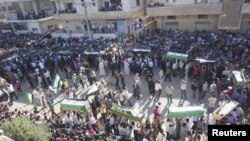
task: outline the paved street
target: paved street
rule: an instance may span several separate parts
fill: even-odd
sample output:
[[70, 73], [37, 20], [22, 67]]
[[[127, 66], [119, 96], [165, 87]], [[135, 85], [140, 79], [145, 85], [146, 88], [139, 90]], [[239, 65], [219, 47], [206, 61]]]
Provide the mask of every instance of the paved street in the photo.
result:
[[[144, 76], [141, 76], [142, 85], [141, 92], [142, 97], [139, 100], [134, 98], [132, 95], [133, 90], [132, 85], [133, 74], [129, 76], [125, 76], [126, 87], [127, 87], [130, 93], [130, 101], [134, 104], [133, 108], [137, 110], [139, 109], [140, 111], [145, 112], [146, 115], [148, 115], [152, 116], [152, 112], [154, 107], [157, 102], [155, 102], [149, 94], [148, 90], [148, 86]], [[170, 106], [179, 106], [181, 102], [180, 99], [180, 85], [181, 79], [178, 77], [172, 77], [172, 83], [171, 83], [174, 87], [175, 88], [173, 98], [173, 102]], [[21, 96], [18, 100], [15, 101], [13, 106], [11, 107], [12, 109], [19, 108], [30, 110], [35, 106], [31, 104], [27, 104], [27, 102], [25, 98], [25, 96]], [[163, 111], [163, 115], [165, 115], [169, 106], [170, 105], [167, 105], [167, 99], [164, 89], [165, 91], [166, 85], [170, 82], [164, 82], [162, 86], [162, 92], [160, 100], [162, 107]], [[188, 81], [187, 90], [187, 94], [188, 100], [186, 100], [183, 104], [184, 106], [191, 105], [195, 105], [199, 104], [197, 96], [195, 100], [192, 98], [190, 86], [192, 82]], [[56, 113], [60, 111], [60, 101], [63, 100], [64, 96], [59, 94], [55, 95], [54, 94], [55, 99], [54, 100]], [[98, 77], [100, 81], [100, 79], [104, 79], [108, 80], [108, 86], [115, 90], [115, 78], [113, 78], [109, 75], [110, 76], [106, 75], [108, 76], [102, 78]], [[23, 91], [24, 93], [29, 92], [31, 92], [31, 89], [27, 82], [23, 86]], [[159, 68], [158, 68], [154, 70], [154, 77], [155, 79], [159, 78], [158, 74], [159, 70]], [[83, 93], [89, 89], [87, 88], [83, 90], [80, 88], [78, 92], [79, 93]], [[204, 104], [206, 107], [207, 103], [207, 97], [209, 97], [208, 93], [204, 101]], [[64, 79], [65, 78], [65, 74], [60, 72], [60, 76]], [[98, 72], [95, 73], [98, 75]], [[71, 83], [71, 80], [68, 81]]]

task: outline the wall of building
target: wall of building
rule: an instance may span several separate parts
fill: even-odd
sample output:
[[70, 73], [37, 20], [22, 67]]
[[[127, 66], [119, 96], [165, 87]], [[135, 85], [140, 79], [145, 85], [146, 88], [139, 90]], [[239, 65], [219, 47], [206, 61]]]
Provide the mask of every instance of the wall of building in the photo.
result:
[[40, 23], [41, 22], [35, 21], [29, 21], [31, 22], [27, 22], [28, 31], [30, 32], [37, 33], [42, 33], [42, 29]]
[[245, 14], [242, 16], [241, 29], [243, 31], [250, 30], [250, 14]]
[[139, 8], [143, 8], [144, 4], [144, 0], [139, 0], [140, 1], [140, 5], [137, 5], [136, 1], [138, 0], [122, 0], [121, 1], [122, 3], [122, 7], [123, 11], [129, 11]]
[[57, 27], [57, 22], [53, 19], [49, 19], [51, 20], [48, 20], [40, 22], [41, 27], [42, 31], [43, 32], [47, 32], [53, 30]]
[[23, 2], [23, 4], [25, 12], [27, 12], [33, 10], [34, 12], [34, 9], [32, 3], [33, 2]]
[[52, 15], [54, 12], [55, 11], [54, 6], [50, 0], [44, 0], [40, 1], [40, 6], [41, 10], [46, 10], [46, 11], [48, 15]]
[[148, 0], [148, 4], [152, 3], [150, 4], [152, 4], [156, 2], [159, 2], [160, 4], [164, 4], [164, 6], [171, 5], [184, 5], [188, 4], [201, 3], [220, 3], [220, 0]]
[[160, 17], [156, 18], [157, 22], [157, 27], [164, 30], [168, 30], [169, 28], [173, 28], [181, 30], [193, 31], [197, 30], [201, 30], [202, 27], [207, 27], [207, 30], [216, 30], [218, 25], [218, 16], [214, 15], [209, 15], [207, 19], [198, 19], [198, 15], [193, 15], [195, 16], [177, 16], [176, 19], [168, 19], [168, 17]]
[[[80, 20], [75, 20], [73, 21], [58, 21], [57, 24], [58, 28], [62, 28], [66, 30], [68, 32], [75, 32], [79, 33], [83, 31], [84, 29], [84, 24], [81, 23], [84, 23]], [[77, 27], [81, 29], [79, 31], [77, 28]]]
[[73, 2], [75, 1], [73, 0], [65, 0], [61, 1], [61, 0], [57, 2], [59, 2], [59, 6], [58, 4], [59, 8], [57, 9], [64, 10], [65, 10], [65, 6], [63, 6], [67, 3], [73, 3], [73, 5], [74, 7], [74, 3]]
[[[86, 8], [88, 13], [94, 13], [98, 12], [98, 6], [96, 1], [98, 0], [93, 1], [91, 0], [85, 0], [85, 1], [87, 8]], [[75, 3], [76, 10], [77, 8], [77, 13], [85, 13], [84, 6], [81, 4], [83, 4], [81, 0], [74, 0], [76, 4]], [[98, 3], [100, 4], [99, 1]], [[96, 4], [93, 4], [94, 3]]]

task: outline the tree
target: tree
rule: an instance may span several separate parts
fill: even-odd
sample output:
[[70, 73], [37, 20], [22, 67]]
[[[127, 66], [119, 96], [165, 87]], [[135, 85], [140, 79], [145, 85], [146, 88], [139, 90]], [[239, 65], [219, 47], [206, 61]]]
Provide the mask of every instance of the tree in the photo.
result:
[[47, 141], [50, 139], [51, 135], [49, 131], [47, 126], [43, 125], [39, 125], [39, 126], [33, 123], [34, 122], [28, 119], [29, 118], [21, 117], [17, 117], [17, 118], [10, 120], [5, 120], [2, 125], [4, 131], [7, 136], [15, 140], [16, 141]]

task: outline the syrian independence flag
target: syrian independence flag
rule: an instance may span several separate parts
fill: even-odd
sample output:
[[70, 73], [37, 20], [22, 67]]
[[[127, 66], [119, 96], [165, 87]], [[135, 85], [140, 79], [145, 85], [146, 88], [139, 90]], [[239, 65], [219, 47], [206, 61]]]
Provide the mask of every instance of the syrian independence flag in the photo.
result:
[[27, 103], [32, 104], [32, 94], [30, 93], [25, 93], [25, 98], [26, 96]]

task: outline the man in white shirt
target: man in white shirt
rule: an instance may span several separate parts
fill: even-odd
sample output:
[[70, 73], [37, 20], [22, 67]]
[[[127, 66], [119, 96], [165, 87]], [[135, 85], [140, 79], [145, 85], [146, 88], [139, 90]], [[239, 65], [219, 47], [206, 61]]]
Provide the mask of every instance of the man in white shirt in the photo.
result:
[[157, 141], [163, 141], [163, 131], [161, 129], [158, 133], [156, 140]]
[[41, 70], [45, 68], [44, 64], [42, 63], [44, 62], [39, 61], [39, 66]]
[[216, 104], [217, 99], [215, 95], [214, 95], [208, 99], [208, 111], [209, 113], [213, 112], [214, 109]]
[[9, 84], [8, 87], [7, 92], [9, 93], [10, 99], [10, 104], [13, 104], [13, 96], [15, 96], [17, 100], [18, 98], [18, 97], [15, 92], [14, 88], [12, 84]]
[[158, 96], [156, 96], [155, 101], [159, 101], [161, 94], [162, 87], [160, 81], [156, 81], [155, 86], [155, 92], [157, 93], [158, 90]]
[[0, 129], [0, 141], [15, 141], [10, 138], [4, 135], [3, 130]]
[[122, 106], [125, 106], [125, 103], [126, 101], [124, 93], [123, 94], [121, 90], [120, 92], [119, 95], [119, 101]]
[[126, 102], [131, 106], [133, 105], [129, 99], [129, 93], [126, 87], [125, 88], [122, 92], [122, 93], [124, 96]]
[[95, 119], [91, 114], [88, 119], [89, 119], [88, 124], [90, 127], [94, 128], [96, 123], [96, 120]]
[[184, 78], [181, 82], [181, 99], [185, 99], [186, 101], [187, 97], [186, 94], [187, 82]]
[[152, 74], [153, 74], [153, 62], [150, 58], [148, 65], [149, 65], [149, 69]]
[[186, 118], [187, 132], [190, 137], [192, 134], [193, 121], [189, 118]]
[[217, 85], [216, 84], [214, 80], [213, 82], [210, 86], [210, 92], [211, 94], [215, 94]]
[[216, 124], [216, 120], [214, 118], [212, 113], [211, 112], [208, 116], [208, 125], [215, 125]]
[[158, 102], [156, 105], [158, 108], [157, 107], [158, 111], [159, 116], [162, 116], [163, 106], [162, 108], [161, 102]]
[[206, 81], [203, 85], [202, 90], [202, 101], [205, 97], [207, 92], [208, 84]]
[[73, 119], [70, 114], [69, 112], [64, 118], [64, 123], [66, 124], [73, 125]]
[[49, 70], [46, 70], [45, 74], [44, 72], [45, 82], [48, 84], [46, 85], [50, 85], [52, 83], [50, 74]]

